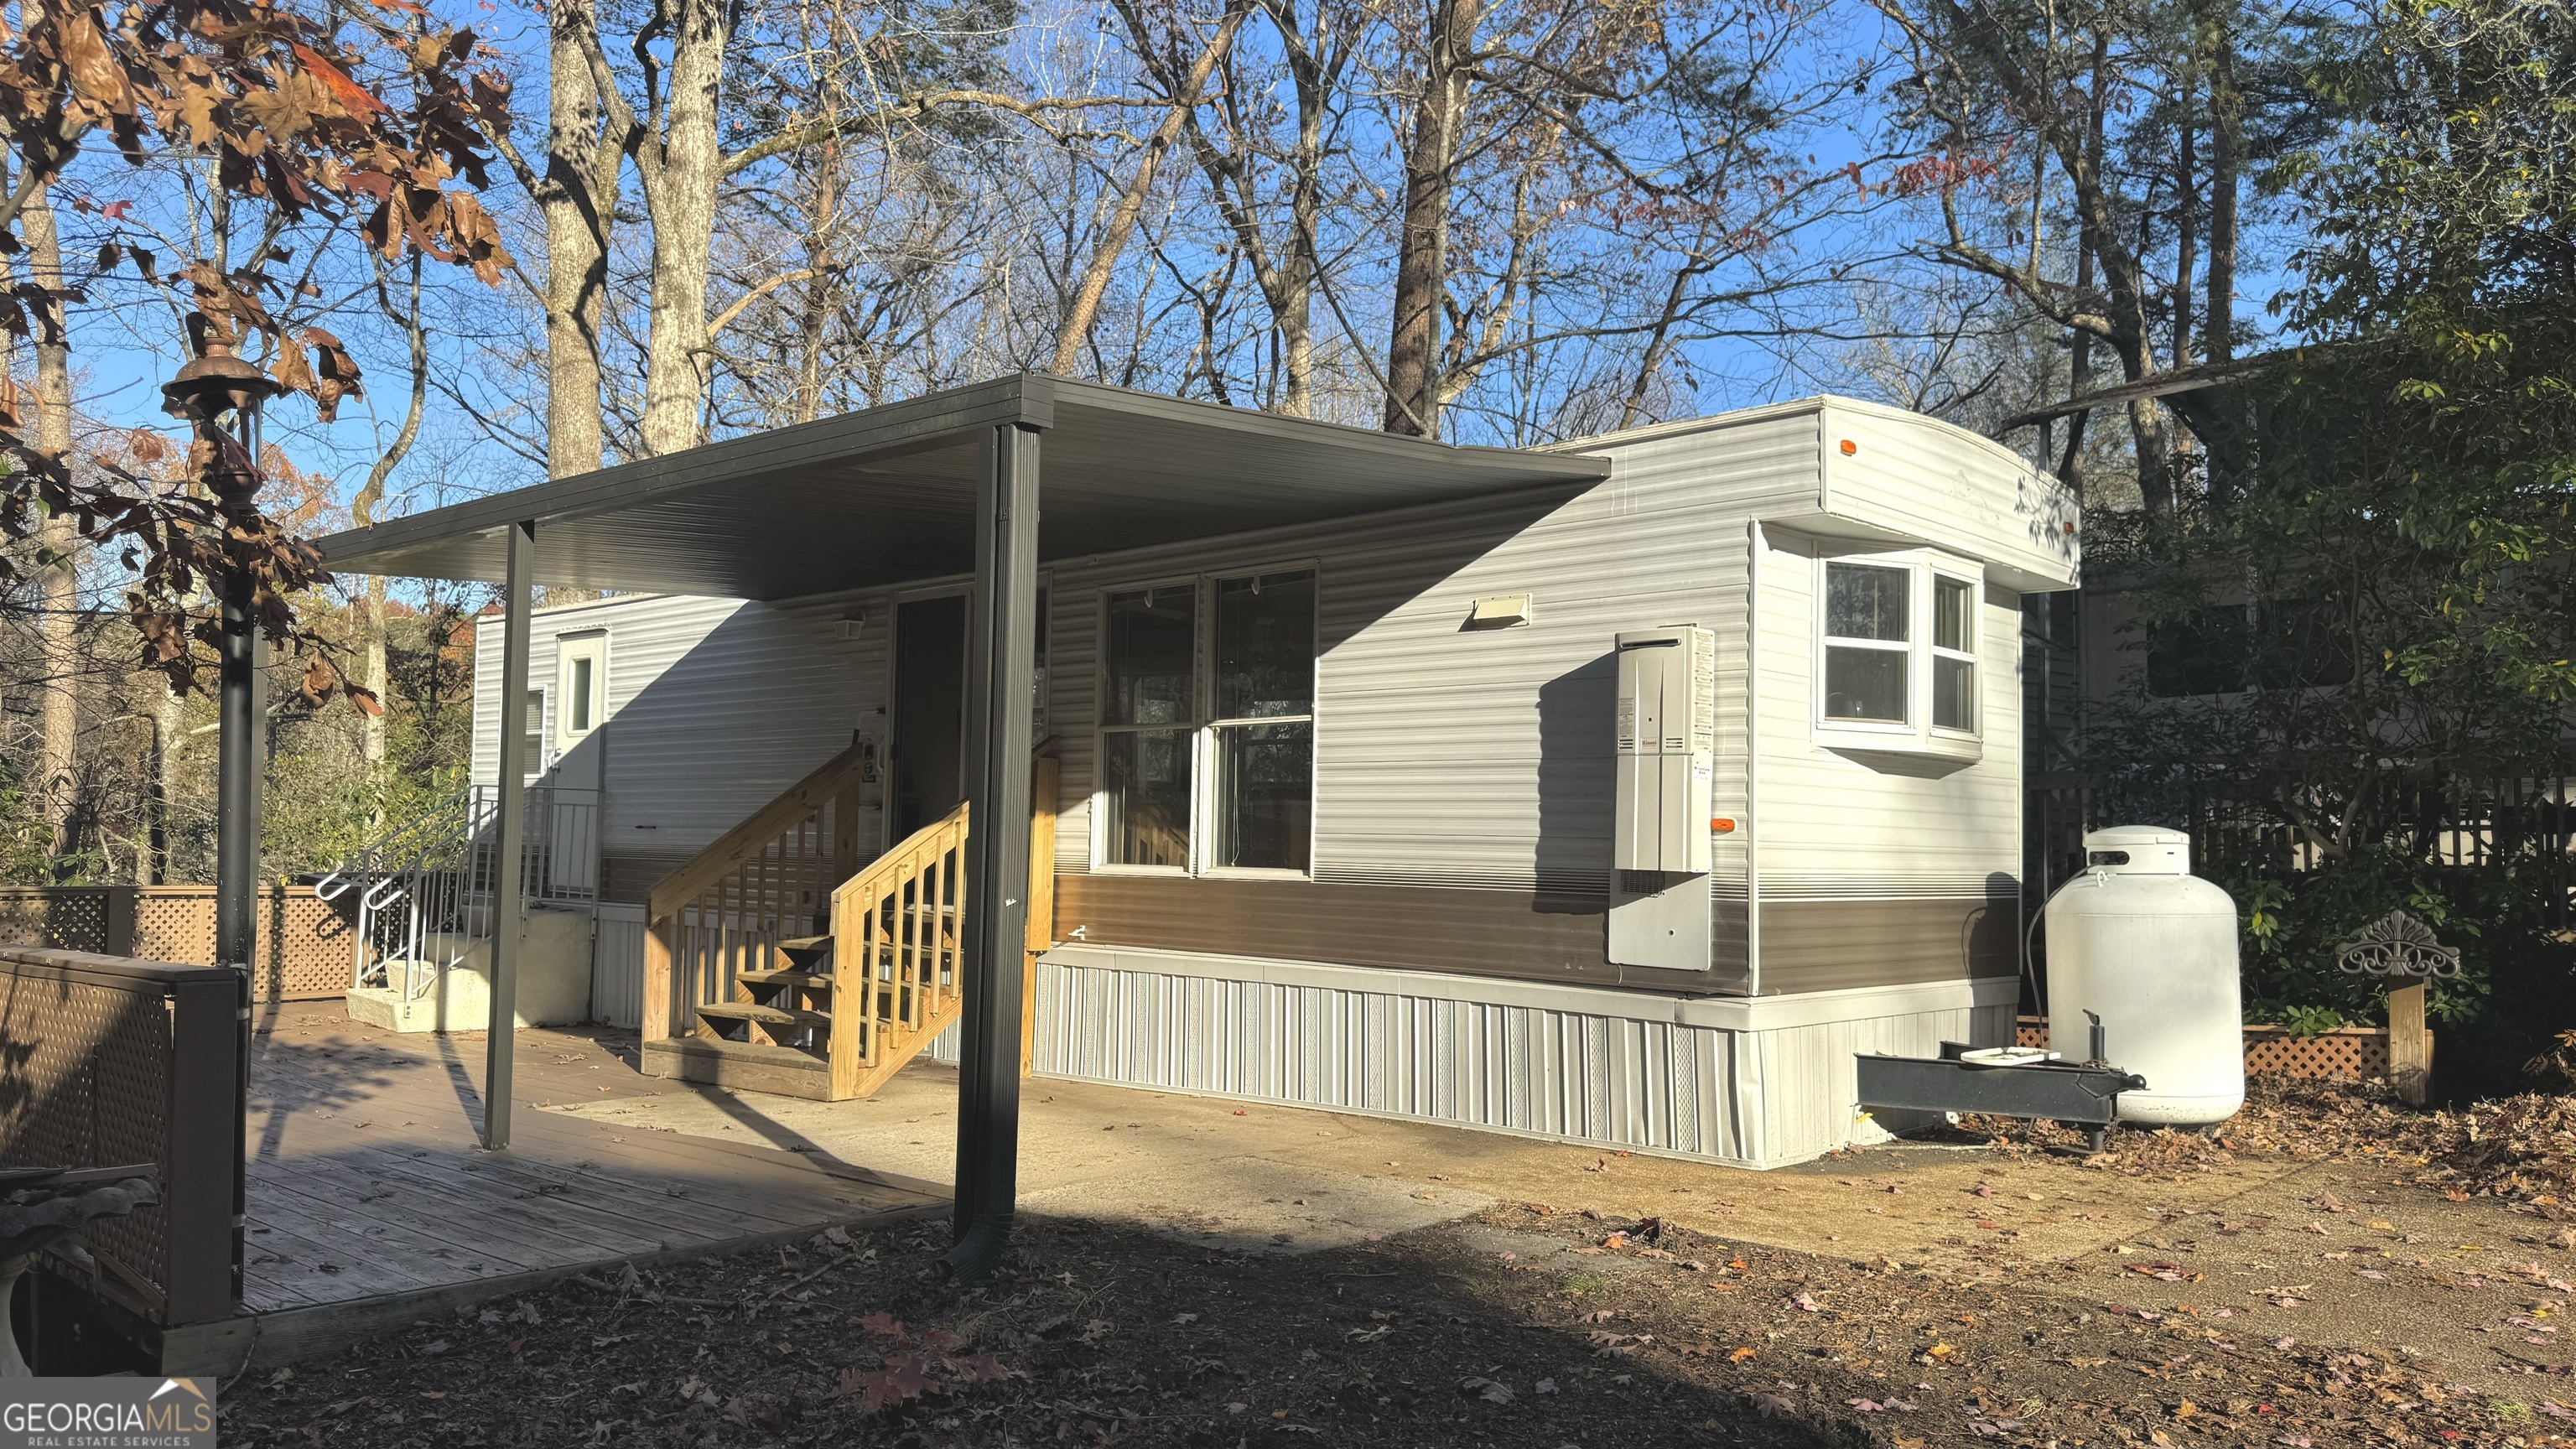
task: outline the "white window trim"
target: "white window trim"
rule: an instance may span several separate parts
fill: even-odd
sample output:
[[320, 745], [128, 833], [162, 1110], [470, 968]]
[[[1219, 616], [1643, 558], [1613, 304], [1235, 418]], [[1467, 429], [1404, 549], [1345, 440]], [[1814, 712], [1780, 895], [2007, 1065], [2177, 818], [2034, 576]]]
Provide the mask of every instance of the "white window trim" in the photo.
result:
[[[1313, 825], [1321, 772], [1310, 767], [1308, 869], [1211, 865], [1215, 825], [1214, 781], [1218, 730], [1263, 723], [1308, 723], [1312, 748], [1319, 754], [1322, 571], [1319, 559], [1308, 557], [1102, 584], [1095, 599], [1095, 673], [1093, 697], [1094, 783], [1090, 796], [1091, 868], [1095, 874], [1172, 878], [1310, 880], [1314, 858]], [[1311, 669], [1310, 696], [1315, 702], [1307, 715], [1218, 719], [1210, 717], [1214, 708], [1213, 625], [1216, 584], [1222, 580], [1307, 570], [1316, 577], [1316, 647]], [[1109, 688], [1109, 602], [1112, 595], [1184, 585], [1194, 590], [1192, 721], [1174, 725], [1113, 725], [1102, 722]], [[1188, 861], [1185, 867], [1107, 862], [1106, 738], [1115, 733], [1185, 732], [1191, 764]]]
[[[556, 682], [551, 692], [555, 703], [551, 735], [558, 756], [568, 752], [604, 725], [608, 696], [609, 640], [604, 630], [557, 637]], [[587, 658], [591, 663], [589, 728], [574, 730], [572, 712], [568, 707], [572, 697], [571, 681], [574, 661]]]
[[524, 719], [521, 724], [523, 741], [534, 745], [535, 749], [522, 751], [527, 756], [522, 760], [523, 782], [535, 782], [551, 766], [550, 745], [553, 738], [553, 708], [556, 702], [556, 691], [552, 684], [532, 685], [527, 694], [527, 703], [535, 707], [538, 717], [537, 729], [532, 733], [526, 730]]
[[[1830, 552], [1817, 555], [1812, 580], [1814, 605], [1811, 616], [1811, 723], [1815, 742], [1826, 749], [1926, 756], [1971, 761], [1982, 758], [1983, 726], [1991, 695], [1981, 648], [1985, 629], [1983, 571], [1975, 562], [1934, 549]], [[1828, 638], [1825, 629], [1828, 569], [1837, 564], [1897, 569], [1908, 573], [1908, 639], [1904, 642]], [[1832, 718], [1825, 713], [1827, 648], [1900, 650], [1908, 656], [1906, 718], [1904, 723]], [[1965, 731], [1933, 725], [1932, 662], [1935, 656], [1966, 660], [1975, 671], [1974, 727]], [[1934, 645], [1936, 576], [1969, 585], [1969, 649], [1963, 653]]]
[[[1935, 738], [1981, 744], [1987, 694], [1984, 664], [1980, 650], [1983, 636], [1983, 583], [1975, 574], [1935, 561], [1928, 570], [1927, 597], [1933, 609], [1928, 615], [1923, 659], [1925, 722]], [[1963, 729], [1941, 726], [1937, 717], [1934, 677], [1939, 659], [1964, 662], [1970, 667], [1971, 697], [1969, 726]], [[1937, 636], [1939, 586], [1944, 581], [1963, 585], [1967, 592], [1965, 649], [1952, 649], [1939, 644]]]

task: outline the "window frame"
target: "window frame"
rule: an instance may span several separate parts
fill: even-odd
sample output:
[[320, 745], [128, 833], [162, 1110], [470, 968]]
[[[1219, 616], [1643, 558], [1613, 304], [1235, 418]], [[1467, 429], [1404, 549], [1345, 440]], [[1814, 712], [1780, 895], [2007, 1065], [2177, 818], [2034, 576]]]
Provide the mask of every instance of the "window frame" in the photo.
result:
[[[1315, 798], [1319, 783], [1314, 764], [1320, 708], [1322, 569], [1318, 558], [1302, 557], [1244, 566], [1149, 576], [1103, 584], [1096, 591], [1093, 707], [1094, 777], [1090, 794], [1091, 869], [1096, 873], [1171, 878], [1263, 879], [1313, 879]], [[1216, 718], [1216, 590], [1221, 582], [1300, 571], [1313, 577], [1316, 600], [1308, 709], [1305, 714]], [[1309, 729], [1309, 752], [1306, 868], [1214, 865], [1218, 826], [1215, 784], [1223, 730], [1300, 723]], [[1112, 724], [1106, 720], [1111, 685], [1110, 606], [1112, 596], [1185, 585], [1194, 591], [1189, 721], [1179, 724]], [[1190, 767], [1186, 864], [1179, 867], [1106, 861], [1108, 740], [1113, 734], [1183, 734]]]
[[[1821, 557], [1817, 573], [1816, 650], [1816, 718], [1820, 728], [1878, 735], [1911, 735], [1917, 733], [1923, 702], [1916, 684], [1918, 641], [1927, 618], [1920, 596], [1924, 592], [1919, 572], [1910, 564], [1865, 557]], [[1855, 638], [1828, 634], [1827, 616], [1831, 573], [1836, 566], [1874, 569], [1901, 574], [1906, 580], [1907, 637], [1900, 641]], [[1856, 649], [1901, 655], [1905, 662], [1904, 717], [1897, 720], [1829, 715], [1827, 683], [1831, 652], [1836, 649]]]
[[[1979, 650], [1982, 637], [1982, 581], [1957, 570], [1944, 568], [1936, 561], [1929, 566], [1927, 587], [1932, 608], [1925, 640], [1925, 725], [1936, 736], [1967, 740], [1982, 740], [1985, 698], [1982, 659]], [[1964, 727], [1943, 726], [1939, 720], [1939, 664], [1944, 660], [1966, 664], [1970, 672], [1969, 724]], [[1954, 649], [1940, 643], [1938, 610], [1940, 590], [1945, 583], [1959, 585], [1966, 594], [1963, 647]]]
[[537, 716], [532, 725], [523, 720], [521, 730], [523, 745], [522, 782], [534, 782], [552, 766], [550, 745], [553, 738], [555, 688], [551, 683], [543, 686], [532, 685], [526, 693], [527, 709]]
[[[599, 730], [606, 722], [608, 691], [608, 634], [603, 630], [594, 630], [557, 637], [556, 677], [552, 692], [555, 702], [549, 734], [558, 759]], [[586, 702], [589, 707], [590, 721], [587, 727], [576, 729], [573, 724], [573, 691], [571, 681], [575, 662], [587, 659], [592, 668]]]
[[[1877, 550], [1846, 548], [1816, 554], [1810, 624], [1812, 682], [1810, 720], [1815, 741], [1822, 747], [1849, 751], [1926, 755], [1972, 761], [1981, 757], [1987, 708], [1992, 697], [1985, 677], [1984, 571], [1977, 562], [1932, 548]], [[1837, 565], [1882, 568], [1907, 574], [1908, 638], [1903, 642], [1840, 638], [1826, 633], [1830, 570]], [[1906, 721], [1902, 722], [1841, 718], [1827, 714], [1828, 650], [1838, 648], [1870, 648], [1906, 654]], [[1971, 672], [1971, 723], [1965, 730], [1936, 723], [1935, 660], [1967, 663]], [[1937, 643], [1939, 590], [1943, 580], [1966, 587], [1965, 649], [1952, 649]]]

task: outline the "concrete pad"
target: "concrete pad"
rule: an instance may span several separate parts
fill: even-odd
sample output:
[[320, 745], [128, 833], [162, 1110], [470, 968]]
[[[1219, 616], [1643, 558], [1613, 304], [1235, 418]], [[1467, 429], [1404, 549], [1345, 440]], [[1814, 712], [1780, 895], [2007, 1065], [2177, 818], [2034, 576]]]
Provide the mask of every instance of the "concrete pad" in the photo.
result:
[[[1560, 1212], [1596, 1211], [1608, 1227], [1652, 1216], [1723, 1238], [1852, 1259], [1879, 1257], [1961, 1274], [1990, 1275], [1997, 1260], [2058, 1260], [2103, 1252], [2183, 1212], [2209, 1212], [2291, 1170], [2288, 1161], [2245, 1161], [2177, 1181], [2141, 1181], [2055, 1159], [2011, 1159], [1978, 1148], [1897, 1146], [1770, 1172], [1395, 1119], [1044, 1078], [1025, 1083], [1020, 1168], [1021, 1201], [1032, 1211], [1131, 1223], [1187, 1239], [1299, 1252], [1473, 1215], [1494, 1202], [1544, 1204]], [[702, 1089], [569, 1108], [599, 1120], [823, 1153], [879, 1170], [944, 1182], [953, 1176], [956, 1072], [937, 1063], [916, 1063], [873, 1099], [831, 1103]]]
[[[1456, 1181], [1447, 1168], [1461, 1134], [1454, 1129], [1043, 1079], [1026, 1084], [1019, 1196], [1025, 1212], [1129, 1223], [1162, 1235], [1235, 1251], [1305, 1253], [1390, 1236], [1480, 1213], [1496, 1199]], [[903, 1072], [877, 1098], [834, 1103], [706, 1089], [561, 1108], [598, 1121], [825, 1154], [876, 1170], [943, 1181], [951, 1178], [954, 1159], [956, 1078], [953, 1070], [925, 1062]]]
[[[490, 939], [453, 935], [432, 935], [424, 944], [430, 960], [458, 959], [416, 996], [407, 996], [400, 986], [355, 988], [347, 995], [350, 1020], [397, 1033], [482, 1030], [490, 1026]], [[526, 912], [522, 928], [513, 1005], [517, 1027], [565, 1025], [586, 1021], [589, 1012], [592, 945], [590, 913], [537, 908]], [[390, 980], [402, 981], [401, 963], [391, 963]]]

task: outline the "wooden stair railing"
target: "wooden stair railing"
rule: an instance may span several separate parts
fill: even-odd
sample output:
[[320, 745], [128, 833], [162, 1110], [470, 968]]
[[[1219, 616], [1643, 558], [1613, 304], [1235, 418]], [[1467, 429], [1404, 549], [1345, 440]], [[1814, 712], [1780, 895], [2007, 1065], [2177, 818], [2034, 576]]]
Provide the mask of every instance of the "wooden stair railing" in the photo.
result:
[[868, 747], [853, 743], [654, 886], [648, 904], [641, 1036], [647, 1072], [733, 1086], [820, 1096], [804, 1082], [825, 1072], [829, 1014], [802, 1001], [773, 1008], [763, 979], [780, 969], [779, 943], [818, 935], [827, 928], [832, 889], [857, 869], [859, 793]]
[[969, 829], [969, 807], [961, 804], [945, 818], [915, 833], [833, 891], [829, 957], [836, 989], [830, 1039], [831, 1093], [833, 1100], [871, 1095], [960, 1016], [962, 1008], [962, 934], [967, 906], [965, 851]]
[[[697, 1081], [834, 1100], [871, 1095], [961, 1017], [969, 807], [963, 805], [827, 889], [815, 888], [816, 873], [853, 860], [856, 752], [828, 764], [655, 889], [648, 909], [645, 1070]], [[1052, 944], [1056, 762], [1051, 753], [1035, 760], [1028, 931], [1023, 956], [1022, 1072], [1032, 1065], [1035, 959]]]

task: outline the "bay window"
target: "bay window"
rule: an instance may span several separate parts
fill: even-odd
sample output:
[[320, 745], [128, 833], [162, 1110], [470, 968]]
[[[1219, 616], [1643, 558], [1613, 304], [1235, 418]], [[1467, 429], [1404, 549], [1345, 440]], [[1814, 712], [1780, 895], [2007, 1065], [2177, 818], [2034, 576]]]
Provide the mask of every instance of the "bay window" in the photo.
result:
[[1308, 568], [1219, 575], [1107, 591], [1104, 601], [1096, 858], [1102, 865], [1153, 870], [1306, 872], [1310, 863], [1317, 575]]
[[1974, 567], [1926, 552], [1820, 560], [1817, 731], [1820, 742], [1842, 748], [1928, 752], [1973, 758], [1982, 725], [1977, 636], [1980, 590]]

